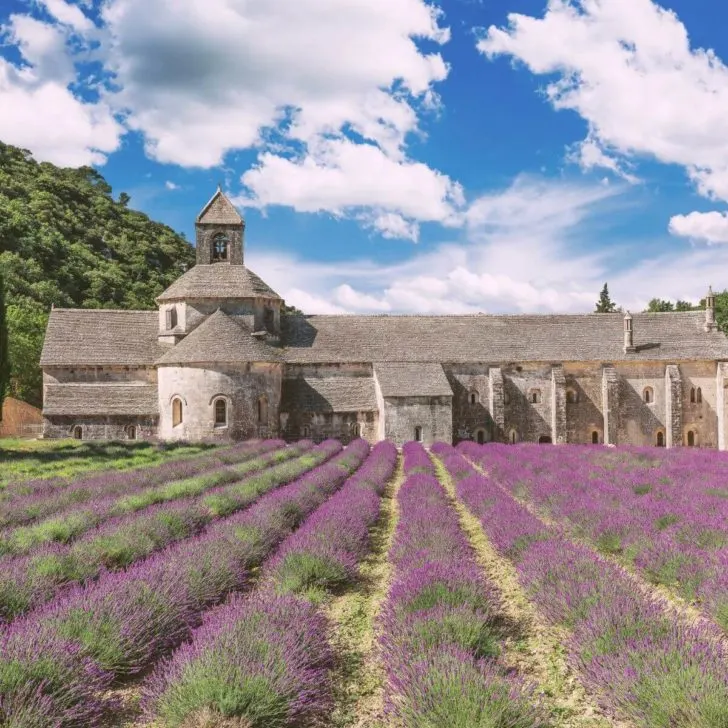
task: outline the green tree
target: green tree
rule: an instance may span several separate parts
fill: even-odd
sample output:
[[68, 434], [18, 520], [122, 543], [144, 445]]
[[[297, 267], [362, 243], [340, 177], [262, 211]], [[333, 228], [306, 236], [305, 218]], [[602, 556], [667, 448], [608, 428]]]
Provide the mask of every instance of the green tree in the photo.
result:
[[644, 311], [649, 312], [670, 312], [674, 310], [674, 304], [670, 301], [657, 298], [654, 298], [649, 301], [647, 309]]
[[675, 311], [686, 311], [699, 310], [705, 306], [693, 304], [691, 302], [682, 300], [677, 300], [675, 307]]
[[10, 383], [10, 359], [8, 347], [8, 333], [6, 317], [5, 290], [3, 277], [0, 273], [0, 420], [2, 420], [2, 413], [4, 400], [8, 392]]
[[616, 304], [611, 300], [608, 289], [608, 285], [606, 281], [600, 293], [599, 299], [596, 304], [595, 313], [613, 313], [618, 310]]

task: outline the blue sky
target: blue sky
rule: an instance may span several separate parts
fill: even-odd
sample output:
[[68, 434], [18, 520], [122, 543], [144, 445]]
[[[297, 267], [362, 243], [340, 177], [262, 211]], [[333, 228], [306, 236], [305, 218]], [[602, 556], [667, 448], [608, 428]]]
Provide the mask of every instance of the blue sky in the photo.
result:
[[295, 0], [36, 0], [1, 0], [0, 5], [0, 140], [30, 149], [37, 159], [72, 166], [92, 163], [118, 192], [130, 193], [132, 206], [194, 238], [194, 217], [220, 182], [246, 216], [246, 262], [291, 303], [309, 312], [574, 312], [591, 310], [604, 280], [618, 303], [638, 311], [653, 297], [699, 299], [708, 286], [728, 288], [728, 66], [728, 4], [713, 0], [551, 0]]

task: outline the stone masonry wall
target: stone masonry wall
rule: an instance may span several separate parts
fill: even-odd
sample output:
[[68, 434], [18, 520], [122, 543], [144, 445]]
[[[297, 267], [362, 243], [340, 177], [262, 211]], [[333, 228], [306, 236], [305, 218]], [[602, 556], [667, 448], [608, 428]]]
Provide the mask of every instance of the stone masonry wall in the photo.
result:
[[43, 420], [43, 438], [52, 439], [73, 438], [75, 426], [82, 426], [82, 440], [125, 440], [129, 439], [126, 427], [132, 425], [136, 427], [136, 439], [141, 440], [154, 439], [157, 435], [157, 417], [125, 416], [90, 417], [45, 416]]
[[451, 443], [453, 439], [452, 406], [450, 397], [408, 397], [404, 398], [384, 398], [385, 432], [385, 438], [399, 445], [415, 439], [415, 427], [422, 427], [422, 441], [426, 446], [438, 441]]

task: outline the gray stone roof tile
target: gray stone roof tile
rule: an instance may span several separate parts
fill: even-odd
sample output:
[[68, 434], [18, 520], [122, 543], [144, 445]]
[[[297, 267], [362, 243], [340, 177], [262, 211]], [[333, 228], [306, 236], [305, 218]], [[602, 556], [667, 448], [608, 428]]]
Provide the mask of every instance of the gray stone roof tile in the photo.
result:
[[92, 383], [68, 383], [64, 384], [49, 384], [45, 388], [43, 414], [49, 415], [86, 416], [125, 415], [150, 416], [158, 414], [158, 400], [157, 387], [152, 385], [138, 384]]
[[101, 309], [68, 309], [54, 308], [50, 314], [40, 361], [41, 366], [75, 366], [88, 365], [151, 366], [164, 351], [158, 343], [158, 313], [154, 311], [129, 311]]
[[453, 392], [440, 364], [434, 363], [410, 363], [406, 362], [390, 363], [380, 363], [374, 364], [374, 369], [383, 397], [414, 397], [421, 396], [425, 397], [452, 396]]
[[293, 363], [370, 362], [440, 362], [444, 363], [534, 361], [709, 360], [728, 359], [728, 338], [720, 332], [707, 333], [703, 330], [704, 311], [689, 312], [649, 313], [633, 314], [635, 353], [625, 354], [623, 350], [623, 314], [495, 315], [484, 314], [431, 316], [389, 315], [340, 315], [294, 316], [288, 318], [286, 361]]
[[281, 409], [282, 412], [300, 411], [307, 412], [344, 412], [375, 411], [377, 407], [374, 380], [370, 377], [331, 376], [333, 377], [301, 377], [294, 379], [284, 379], [283, 383]]
[[276, 293], [252, 271], [244, 266], [225, 262], [209, 264], [197, 264], [179, 278], [156, 299], [159, 302], [187, 299], [219, 299], [260, 297], [280, 300], [280, 296]]
[[178, 365], [204, 363], [233, 364], [244, 362], [271, 362], [280, 361], [282, 357], [279, 351], [253, 337], [250, 330], [241, 322], [236, 321], [218, 309], [189, 334], [160, 357], [157, 362], [158, 365]]
[[243, 222], [242, 218], [234, 206], [224, 194], [219, 187], [214, 195], [201, 211], [197, 218], [197, 223], [224, 224], [239, 224]]

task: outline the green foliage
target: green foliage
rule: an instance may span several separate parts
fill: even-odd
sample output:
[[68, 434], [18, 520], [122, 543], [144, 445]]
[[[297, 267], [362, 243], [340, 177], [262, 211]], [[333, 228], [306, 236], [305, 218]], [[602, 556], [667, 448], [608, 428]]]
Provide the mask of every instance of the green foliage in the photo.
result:
[[111, 196], [111, 188], [101, 175], [90, 167], [60, 168], [48, 163], [37, 163], [27, 151], [0, 142], [0, 275], [4, 275], [7, 288], [7, 322], [11, 367], [10, 394], [36, 405], [41, 404], [41, 376], [38, 363], [50, 306], [93, 308], [149, 309], [154, 308], [154, 298], [194, 262], [194, 249], [185, 239], [166, 226], [152, 221], [144, 214], [128, 209], [129, 195], [121, 193], [117, 202]]
[[649, 302], [645, 312], [660, 312], [685, 311], [698, 310], [702, 308], [702, 306], [693, 304], [689, 301], [679, 300], [675, 303], [669, 300], [654, 298], [649, 301]]
[[2, 420], [2, 409], [4, 400], [9, 388], [10, 380], [10, 362], [8, 348], [8, 337], [6, 311], [4, 278], [0, 269], [0, 420]]
[[608, 289], [608, 285], [606, 281], [600, 293], [599, 299], [596, 304], [595, 313], [613, 313], [617, 311], [616, 304], [611, 300]]

